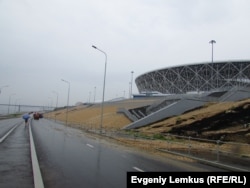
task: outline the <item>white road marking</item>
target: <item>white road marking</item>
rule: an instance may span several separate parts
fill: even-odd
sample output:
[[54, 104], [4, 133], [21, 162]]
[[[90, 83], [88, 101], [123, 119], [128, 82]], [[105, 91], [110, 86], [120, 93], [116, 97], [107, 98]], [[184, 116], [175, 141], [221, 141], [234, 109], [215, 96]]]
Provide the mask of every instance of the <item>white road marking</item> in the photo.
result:
[[89, 147], [92, 148], [94, 148], [94, 146], [89, 144], [85, 144]]
[[10, 130], [1, 138], [0, 139], [0, 143], [4, 141], [8, 136], [19, 124], [18, 124], [15, 126]]
[[123, 158], [127, 158], [127, 156], [126, 155], [122, 155]]
[[140, 172], [145, 172], [143, 170], [137, 167], [134, 167], [132, 168]]

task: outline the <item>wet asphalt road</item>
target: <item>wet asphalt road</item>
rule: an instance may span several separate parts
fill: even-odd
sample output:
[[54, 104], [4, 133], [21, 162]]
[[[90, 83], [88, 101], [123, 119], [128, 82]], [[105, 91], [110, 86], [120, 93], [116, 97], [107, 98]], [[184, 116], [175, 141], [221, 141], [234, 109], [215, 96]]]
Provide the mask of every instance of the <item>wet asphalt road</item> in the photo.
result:
[[37, 121], [33, 120], [33, 124], [32, 128], [38, 154], [38, 157], [42, 174], [44, 181], [45, 188], [63, 188], [76, 187], [99, 188], [108, 187], [121, 188], [126, 187], [126, 176], [128, 171], [136, 171], [140, 170], [147, 171], [219, 171], [217, 169], [199, 164], [195, 167], [193, 164], [177, 162], [169, 159], [168, 163], [155, 160], [151, 157], [133, 151], [121, 146], [115, 145], [89, 136], [76, 129], [72, 129], [45, 119], [41, 119]]
[[[82, 187], [86, 188], [113, 187], [125, 188], [127, 172], [140, 171], [164, 171], [168, 172], [175, 171], [220, 171], [222, 170], [201, 164], [187, 163], [181, 162], [170, 159], [162, 161], [148, 155], [140, 153], [131, 149], [108, 142], [103, 139], [98, 139], [90, 136], [78, 130], [44, 119], [32, 120], [32, 130], [38, 157], [40, 167], [44, 183], [45, 188], [77, 188]], [[4, 142], [0, 144], [0, 187], [7, 188], [14, 188], [23, 187], [25, 188], [34, 187], [32, 176], [32, 169], [30, 155], [29, 136], [27, 127], [25, 127], [24, 123], [19, 126], [13, 132]], [[0, 134], [2, 129], [0, 120]]]
[[33, 176], [30, 155], [30, 149], [28, 131], [28, 127], [25, 127], [24, 122], [19, 119], [14, 119], [10, 120], [0, 120], [0, 139], [5, 132], [12, 128], [14, 123], [15, 125], [18, 121], [23, 123], [17, 127], [9, 136], [9, 137], [0, 144], [0, 188], [23, 188], [21, 187], [30, 188], [34, 188], [33, 180]]

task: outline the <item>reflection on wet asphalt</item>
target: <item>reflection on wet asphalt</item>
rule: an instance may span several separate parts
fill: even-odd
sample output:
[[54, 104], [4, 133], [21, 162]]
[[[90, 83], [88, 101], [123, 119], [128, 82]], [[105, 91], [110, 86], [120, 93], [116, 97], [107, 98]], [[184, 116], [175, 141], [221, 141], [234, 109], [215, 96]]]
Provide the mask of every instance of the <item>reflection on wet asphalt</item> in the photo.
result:
[[126, 187], [126, 170], [121, 170], [120, 165], [121, 161], [112, 157], [113, 153], [111, 150], [100, 145], [97, 140], [90, 140], [77, 130], [76, 131], [66, 128], [61, 125], [57, 125], [52, 122], [45, 120], [42, 121], [33, 122], [33, 132], [38, 153], [38, 157], [44, 181], [45, 187], [51, 187], [55, 188], [58, 187], [62, 188], [75, 187], [82, 187], [83, 185], [87, 187], [118, 187]]
[[[126, 184], [127, 172], [138, 171], [165, 171], [169, 172], [174, 171], [219, 171], [219, 169], [196, 163], [181, 162], [171, 159], [164, 159], [164, 161], [155, 158], [151, 155], [147, 155], [123, 146], [108, 142], [103, 139], [99, 139], [84, 133], [80, 130], [72, 128], [44, 119], [33, 120], [31, 125], [41, 171], [45, 188], [54, 188], [85, 187], [91, 188], [106, 187], [112, 188], [113, 187], [125, 188]], [[32, 167], [30, 152], [29, 135], [28, 128], [22, 123], [0, 145], [0, 187], [9, 188], [29, 188], [34, 187]], [[0, 128], [3, 127], [0, 131], [3, 135], [6, 130], [10, 129], [13, 124], [13, 120], [7, 121], [0, 121]]]
[[15, 188], [19, 187], [28, 188], [34, 188], [33, 177], [32, 168], [30, 156], [30, 149], [29, 140], [28, 127], [24, 127], [24, 122], [22, 125], [18, 126], [14, 132], [2, 143], [0, 145], [0, 187], [5, 188]]
[[122, 188], [126, 186], [126, 177], [128, 171], [205, 171], [219, 170], [214, 168], [201, 165], [197, 165], [186, 163], [182, 163], [169, 159], [167, 163], [155, 160], [149, 156], [146, 156], [126, 150], [124, 147], [116, 146], [97, 138], [91, 138], [79, 130], [70, 128], [45, 119], [41, 119], [36, 122], [34, 119], [32, 128], [42, 175], [44, 179], [44, 184], [46, 188], [90, 187], [88, 188], [109, 187], [109, 188], [116, 187]]

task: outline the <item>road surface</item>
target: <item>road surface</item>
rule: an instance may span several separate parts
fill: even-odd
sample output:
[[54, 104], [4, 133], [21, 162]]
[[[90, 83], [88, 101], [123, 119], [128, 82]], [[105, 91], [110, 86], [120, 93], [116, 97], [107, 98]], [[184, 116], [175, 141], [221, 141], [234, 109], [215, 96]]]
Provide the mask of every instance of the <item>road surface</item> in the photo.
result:
[[[221, 171], [223, 170], [197, 163], [186, 162], [170, 159], [160, 160], [151, 155], [139, 152], [134, 149], [112, 143], [104, 139], [95, 138], [77, 129], [70, 128], [58, 123], [43, 118], [38, 120], [32, 120], [30, 124], [31, 132], [34, 139], [35, 147], [43, 182], [45, 188], [54, 188], [85, 187], [89, 188], [110, 187], [108, 188], [116, 187], [123, 188], [127, 187], [126, 182], [127, 172], [174, 172], [172, 171], [183, 172]], [[0, 145], [0, 187], [26, 187], [24, 188], [34, 187], [34, 181], [32, 169], [30, 153], [30, 142], [28, 129], [22, 121]], [[4, 134], [16, 124], [15, 120], [4, 120], [0, 121], [0, 135], [2, 138]]]

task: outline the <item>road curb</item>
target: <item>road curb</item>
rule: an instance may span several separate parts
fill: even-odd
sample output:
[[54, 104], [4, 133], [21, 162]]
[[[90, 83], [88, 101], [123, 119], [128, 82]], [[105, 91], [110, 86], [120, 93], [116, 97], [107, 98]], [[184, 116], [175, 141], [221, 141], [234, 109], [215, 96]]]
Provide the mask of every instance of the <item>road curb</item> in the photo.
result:
[[39, 164], [37, 157], [36, 151], [35, 147], [32, 133], [31, 128], [31, 124], [29, 124], [29, 128], [30, 142], [31, 156], [33, 172], [34, 183], [34, 187], [37, 188], [44, 188], [44, 185], [40, 169]]

